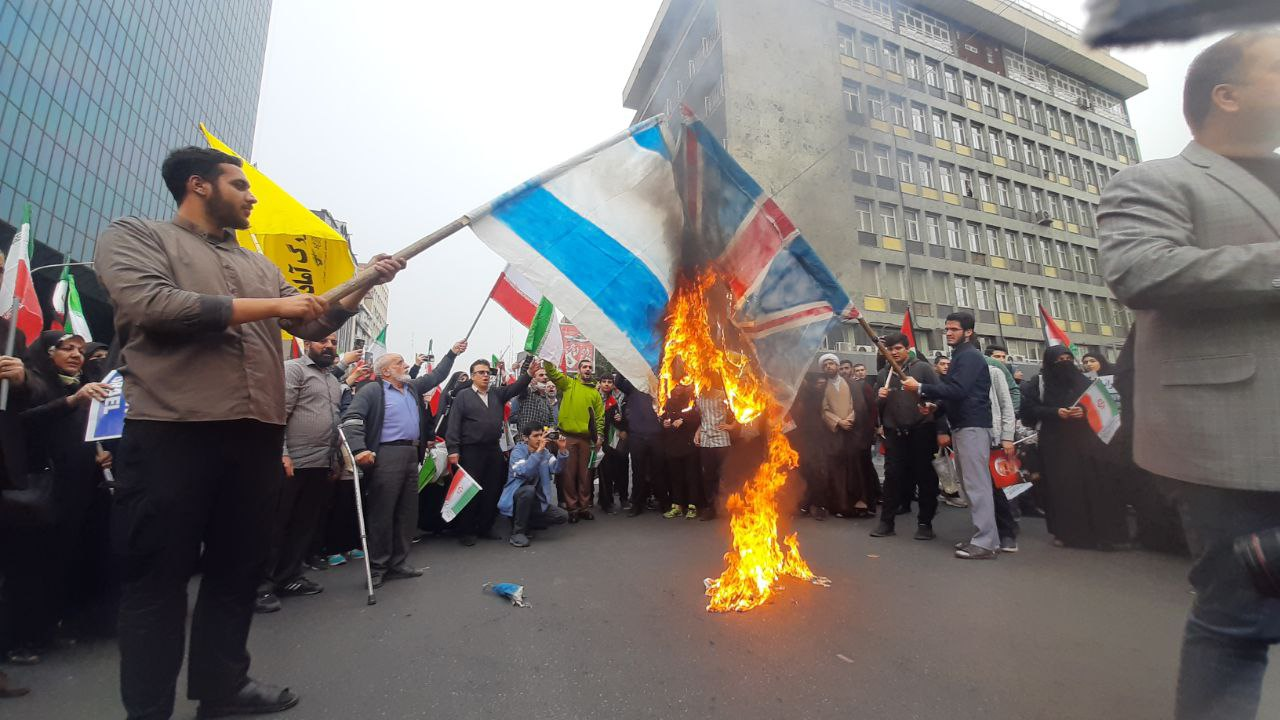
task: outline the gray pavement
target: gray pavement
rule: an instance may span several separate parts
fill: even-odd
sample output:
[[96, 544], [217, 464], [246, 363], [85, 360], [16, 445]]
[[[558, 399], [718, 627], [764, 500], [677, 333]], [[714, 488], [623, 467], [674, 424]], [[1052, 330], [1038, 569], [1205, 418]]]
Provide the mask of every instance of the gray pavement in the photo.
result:
[[[815, 571], [833, 579], [830, 589], [793, 581], [770, 604], [745, 614], [717, 615], [704, 612], [702, 578], [719, 573], [728, 540], [728, 523], [664, 519], [653, 513], [632, 519], [617, 515], [543, 532], [526, 551], [493, 540], [468, 549], [449, 539], [429, 539], [416, 547], [411, 562], [428, 568], [422, 578], [387, 582], [375, 606], [366, 606], [361, 573], [355, 564], [313, 575], [327, 590], [314, 598], [286, 599], [283, 612], [256, 618], [251, 640], [256, 678], [289, 685], [303, 696], [300, 706], [278, 717], [296, 720], [367, 718], [854, 718], [974, 720], [1060, 718], [1164, 719], [1170, 717], [1181, 626], [1189, 599], [1183, 559], [1139, 551], [1103, 553], [1053, 548], [1040, 520], [1023, 520], [1022, 552], [990, 562], [956, 561], [948, 548], [967, 531], [967, 511], [943, 507], [935, 543], [912, 541], [913, 519], [900, 517], [898, 538], [870, 539], [871, 521], [795, 519], [803, 552]], [[34, 689], [26, 699], [0, 700], [0, 717], [26, 720], [119, 718], [115, 646], [99, 643], [48, 656], [41, 667], [6, 669], [15, 680]], [[480, 589], [486, 581], [522, 582], [533, 608], [519, 609]], [[1271, 672], [1260, 718], [1280, 717], [1280, 673]], [[180, 698], [176, 718], [194, 718], [195, 704]]]

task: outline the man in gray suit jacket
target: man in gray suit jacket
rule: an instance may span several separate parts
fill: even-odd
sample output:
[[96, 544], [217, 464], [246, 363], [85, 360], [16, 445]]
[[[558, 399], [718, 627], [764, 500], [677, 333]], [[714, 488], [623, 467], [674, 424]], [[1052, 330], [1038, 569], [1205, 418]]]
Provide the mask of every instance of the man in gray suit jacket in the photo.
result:
[[1180, 480], [1178, 504], [1196, 561], [1189, 577], [1197, 594], [1186, 626], [1177, 696], [1177, 719], [1255, 719], [1270, 645], [1280, 641], [1280, 601], [1258, 594], [1230, 550], [1236, 537], [1280, 525], [1280, 208], [1280, 157], [1273, 152], [1280, 143], [1280, 33], [1234, 34], [1203, 51], [1189, 69], [1184, 92], [1184, 113], [1196, 139], [1177, 157], [1145, 163], [1118, 173], [1104, 191], [1099, 216], [1101, 258], [1106, 279], [1117, 297], [1136, 312], [1135, 461], [1146, 470]]

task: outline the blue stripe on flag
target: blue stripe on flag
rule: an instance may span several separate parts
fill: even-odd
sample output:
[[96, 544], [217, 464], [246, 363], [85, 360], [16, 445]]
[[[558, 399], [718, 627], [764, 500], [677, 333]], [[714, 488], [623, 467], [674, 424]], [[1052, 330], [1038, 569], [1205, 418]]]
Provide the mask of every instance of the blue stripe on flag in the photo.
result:
[[668, 296], [662, 283], [643, 262], [611, 236], [567, 206], [541, 186], [527, 189], [493, 209], [492, 214], [552, 264], [586, 295], [623, 333], [651, 367], [658, 367], [662, 344], [658, 327], [668, 302]]
[[656, 153], [669, 160], [671, 156], [660, 125], [656, 125], [652, 127], [637, 133], [632, 136], [634, 141], [641, 147]]

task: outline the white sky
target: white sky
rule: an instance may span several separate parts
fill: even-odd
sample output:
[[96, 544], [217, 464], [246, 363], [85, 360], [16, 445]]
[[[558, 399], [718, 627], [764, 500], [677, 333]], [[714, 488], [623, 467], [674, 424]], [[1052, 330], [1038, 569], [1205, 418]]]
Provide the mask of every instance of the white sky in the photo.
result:
[[[315, 0], [274, 0], [253, 159], [259, 168], [310, 208], [326, 208], [349, 224], [358, 257], [395, 251], [524, 180], [626, 127], [633, 114], [621, 106], [621, 92], [661, 0], [562, 0], [540, 3], [506, 0], [470, 3]], [[391, 286], [389, 345], [394, 352], [425, 351], [431, 337], [438, 352], [463, 336], [504, 264], [466, 229], [415, 259]], [[1179, 114], [1182, 75], [1192, 56], [1211, 40], [1115, 53], [1147, 74], [1151, 89], [1129, 102], [1144, 158], [1175, 155], [1189, 138]], [[525, 331], [498, 308], [490, 305], [473, 334], [468, 358], [521, 349]], [[1032, 0], [1077, 26], [1084, 25], [1084, 0]]]

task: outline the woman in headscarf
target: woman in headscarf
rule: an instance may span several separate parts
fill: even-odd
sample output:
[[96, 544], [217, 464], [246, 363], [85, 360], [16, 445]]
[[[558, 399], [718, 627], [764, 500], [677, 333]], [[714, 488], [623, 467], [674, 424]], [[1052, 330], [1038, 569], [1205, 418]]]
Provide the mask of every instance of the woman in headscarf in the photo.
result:
[[1064, 346], [1053, 346], [1046, 351], [1041, 375], [1023, 384], [1020, 417], [1026, 425], [1039, 427], [1039, 444], [1043, 466], [1041, 487], [1044, 491], [1048, 528], [1058, 546], [1109, 550], [1129, 542], [1123, 495], [1115, 467], [1109, 460], [1106, 446], [1090, 428], [1083, 409], [1075, 404], [1091, 381], [1075, 366], [1073, 354]]
[[1114, 376], [1116, 372], [1111, 362], [1099, 353], [1091, 353], [1084, 353], [1081, 358], [1081, 366], [1085, 375], [1091, 379], [1101, 376]]
[[28, 437], [28, 464], [33, 472], [53, 473], [52, 498], [53, 526], [27, 533], [28, 552], [37, 553], [44, 574], [40, 584], [44, 606], [31, 617], [22, 618], [22, 636], [9, 654], [12, 662], [38, 663], [38, 649], [52, 640], [57, 623], [62, 622], [62, 634], [70, 641], [83, 632], [104, 628], [101, 620], [110, 610], [103, 607], [111, 589], [108, 521], [111, 495], [102, 487], [103, 469], [110, 466], [110, 455], [84, 439], [91, 400], [107, 398], [109, 386], [83, 379], [84, 341], [80, 336], [59, 331], [43, 332], [26, 353], [27, 373], [35, 379], [27, 410], [20, 415]]

